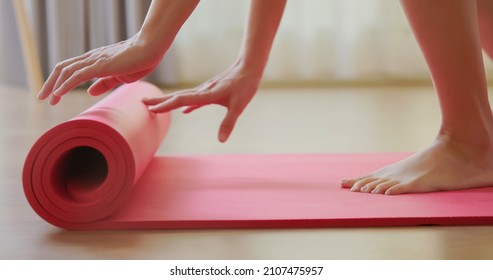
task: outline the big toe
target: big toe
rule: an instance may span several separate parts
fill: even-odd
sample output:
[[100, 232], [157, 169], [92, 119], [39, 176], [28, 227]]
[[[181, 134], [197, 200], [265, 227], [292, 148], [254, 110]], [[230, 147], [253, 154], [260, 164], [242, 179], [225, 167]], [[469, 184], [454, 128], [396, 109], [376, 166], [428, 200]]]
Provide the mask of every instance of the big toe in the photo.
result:
[[342, 179], [341, 182], [341, 186], [344, 188], [350, 188], [359, 180], [357, 179]]
[[361, 177], [354, 178], [342, 179], [341, 182], [341, 186], [344, 188], [351, 188], [358, 182], [362, 180], [364, 180], [368, 178], [368, 176], [365, 176]]
[[365, 176], [354, 178], [350, 178], [342, 179], [341, 182], [341, 186], [344, 188], [351, 188], [358, 182], [363, 180], [368, 179], [372, 176], [368, 175], [365, 175]]

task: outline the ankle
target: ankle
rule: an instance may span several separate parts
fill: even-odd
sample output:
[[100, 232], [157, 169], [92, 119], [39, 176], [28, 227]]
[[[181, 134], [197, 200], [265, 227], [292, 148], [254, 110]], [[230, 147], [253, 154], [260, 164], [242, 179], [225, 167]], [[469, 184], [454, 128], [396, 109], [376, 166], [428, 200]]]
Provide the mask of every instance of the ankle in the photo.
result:
[[441, 127], [438, 135], [443, 135], [451, 137], [458, 140], [462, 140], [467, 142], [471, 141], [474, 143], [479, 142], [478, 144], [484, 141], [484, 144], [490, 144], [493, 140], [493, 120], [487, 117], [483, 117], [471, 118], [464, 117], [456, 119], [451, 119], [443, 118]]
[[474, 133], [470, 132], [463, 131], [449, 130], [442, 128], [436, 138], [437, 141], [444, 143], [447, 145], [455, 147], [457, 151], [461, 150], [465, 152], [471, 156], [477, 156], [490, 155], [493, 151], [493, 133], [486, 131], [475, 131]]

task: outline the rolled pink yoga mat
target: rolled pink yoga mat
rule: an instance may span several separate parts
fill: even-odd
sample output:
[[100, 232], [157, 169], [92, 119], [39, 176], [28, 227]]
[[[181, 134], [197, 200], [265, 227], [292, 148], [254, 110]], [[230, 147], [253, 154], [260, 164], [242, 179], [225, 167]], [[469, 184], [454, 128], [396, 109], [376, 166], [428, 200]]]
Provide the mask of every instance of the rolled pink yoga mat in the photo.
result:
[[161, 91], [149, 83], [138, 82], [120, 87], [107, 97], [76, 117], [49, 130], [35, 143], [27, 157], [23, 172], [24, 191], [29, 202], [38, 215], [50, 223], [61, 228], [90, 230], [105, 229], [233, 228], [324, 227], [414, 225], [432, 224], [447, 225], [493, 224], [493, 188], [422, 194], [391, 196], [354, 193], [340, 187], [340, 178], [361, 175], [402, 158], [407, 154], [335, 154], [267, 155], [154, 156], [170, 125], [170, 114], [154, 114], [149, 112], [140, 99], [162, 95]]

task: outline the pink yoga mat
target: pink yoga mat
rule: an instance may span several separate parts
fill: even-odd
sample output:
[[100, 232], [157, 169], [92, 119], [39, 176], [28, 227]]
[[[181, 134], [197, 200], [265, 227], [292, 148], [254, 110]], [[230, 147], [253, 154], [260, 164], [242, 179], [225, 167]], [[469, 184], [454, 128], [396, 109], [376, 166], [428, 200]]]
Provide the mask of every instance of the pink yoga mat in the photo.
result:
[[164, 229], [187, 228], [259, 228], [424, 225], [434, 224], [443, 225], [493, 224], [493, 188], [422, 194], [390, 196], [351, 192], [340, 187], [340, 178], [358, 176], [403, 158], [407, 154], [342, 154], [262, 155], [174, 156], [153, 156], [165, 136], [170, 123], [170, 114], [153, 114], [139, 101], [143, 98], [162, 95], [161, 91], [149, 83], [137, 82], [119, 88], [103, 100], [76, 117], [49, 130], [35, 143], [27, 157], [23, 173], [24, 190], [29, 203], [38, 215], [50, 223], [61, 228], [90, 230], [103, 229]]

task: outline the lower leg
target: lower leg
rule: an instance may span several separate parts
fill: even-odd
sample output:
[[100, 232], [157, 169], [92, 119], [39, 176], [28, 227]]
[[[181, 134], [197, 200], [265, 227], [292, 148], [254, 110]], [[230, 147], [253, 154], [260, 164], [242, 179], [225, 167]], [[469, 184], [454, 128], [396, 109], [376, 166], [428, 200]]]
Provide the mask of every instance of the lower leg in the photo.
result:
[[482, 134], [491, 129], [493, 121], [491, 110], [488, 101], [487, 89], [479, 37], [476, 1], [466, 0], [404, 0], [402, 3], [417, 40], [426, 59], [439, 99], [442, 116], [442, 129], [462, 135], [462, 131], [474, 132]]
[[435, 89], [438, 95], [442, 116], [442, 124], [436, 140], [430, 147], [402, 161], [357, 179], [344, 180], [342, 184], [354, 191], [393, 194], [412, 192], [424, 192], [479, 187], [493, 184], [493, 176], [485, 170], [493, 170], [493, 117], [489, 104], [480, 44], [476, 1], [466, 0], [403, 0], [402, 3], [409, 21], [429, 67]]
[[477, 0], [477, 8], [479, 27], [480, 32], [481, 44], [483, 48], [491, 59], [493, 59], [493, 1], [489, 0]]

